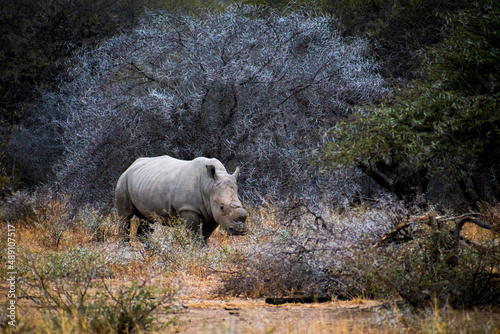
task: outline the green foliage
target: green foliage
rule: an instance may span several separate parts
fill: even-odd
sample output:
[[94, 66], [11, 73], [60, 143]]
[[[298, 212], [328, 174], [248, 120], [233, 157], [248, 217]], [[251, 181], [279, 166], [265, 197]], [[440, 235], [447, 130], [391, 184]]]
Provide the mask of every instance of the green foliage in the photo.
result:
[[380, 71], [384, 78], [398, 82], [401, 78], [412, 80], [419, 76], [420, 64], [418, 59], [421, 49], [438, 43], [442, 38], [440, 31], [445, 22], [444, 17], [448, 14], [462, 8], [467, 1], [461, 0], [457, 1], [451, 0], [365, 0], [318, 0], [318, 6], [321, 10], [333, 15], [338, 18], [345, 34], [351, 36], [369, 36], [373, 47], [373, 53], [381, 64]]
[[498, 82], [500, 73], [500, 28], [500, 9], [498, 3], [474, 5], [470, 10], [459, 13], [449, 19], [450, 35], [441, 45], [433, 48], [428, 53], [430, 60], [427, 64], [428, 78], [416, 82], [408, 88], [404, 88], [397, 92], [392, 100], [367, 111], [360, 112], [350, 120], [341, 123], [330, 132], [332, 140], [328, 150], [329, 157], [336, 163], [345, 164], [355, 163], [367, 174], [385, 188], [395, 193], [401, 198], [414, 198], [417, 191], [426, 192], [428, 178], [448, 176], [458, 184], [468, 202], [473, 205], [480, 200], [500, 199], [500, 189], [496, 180], [489, 186], [477, 186], [488, 179], [498, 180], [500, 176], [500, 116], [498, 112], [500, 99]]
[[500, 91], [500, 17], [500, 5], [494, 1], [481, 1], [472, 5], [467, 11], [460, 12], [448, 18], [448, 25], [454, 30], [441, 47], [430, 50], [431, 64], [430, 78], [433, 82], [441, 84], [443, 89], [461, 92], [467, 96], [487, 95], [498, 98]]

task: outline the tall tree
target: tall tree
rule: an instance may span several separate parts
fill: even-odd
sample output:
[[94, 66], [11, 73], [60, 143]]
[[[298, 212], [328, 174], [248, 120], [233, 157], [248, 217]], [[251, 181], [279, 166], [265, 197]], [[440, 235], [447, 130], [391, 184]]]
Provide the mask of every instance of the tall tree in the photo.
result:
[[425, 60], [425, 79], [418, 80], [409, 87], [400, 89], [391, 100], [367, 110], [360, 111], [351, 118], [340, 123], [330, 131], [330, 143], [326, 153], [332, 162], [342, 164], [355, 164], [382, 187], [395, 194], [398, 198], [411, 202], [420, 194], [425, 194], [430, 180], [452, 180], [461, 191], [465, 200], [473, 207], [480, 201], [497, 201], [500, 197], [500, 115], [499, 111], [500, 91], [500, 5], [493, 0], [472, 4], [470, 8], [448, 18], [447, 30], [448, 36], [443, 43], [430, 49]]

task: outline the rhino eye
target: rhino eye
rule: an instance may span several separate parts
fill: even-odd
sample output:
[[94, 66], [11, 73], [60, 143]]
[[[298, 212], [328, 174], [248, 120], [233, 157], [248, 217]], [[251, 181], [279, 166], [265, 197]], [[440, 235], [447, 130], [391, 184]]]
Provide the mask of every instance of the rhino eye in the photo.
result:
[[224, 211], [224, 207], [222, 204], [220, 207], [221, 212], [222, 211]]

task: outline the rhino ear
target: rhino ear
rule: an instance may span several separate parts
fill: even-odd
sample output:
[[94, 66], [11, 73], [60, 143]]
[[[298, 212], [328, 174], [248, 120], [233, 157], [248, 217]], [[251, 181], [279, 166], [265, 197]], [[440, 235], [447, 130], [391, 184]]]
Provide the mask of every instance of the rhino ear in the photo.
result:
[[217, 177], [216, 172], [215, 166], [211, 165], [208, 165], [206, 166], [207, 170], [208, 176], [214, 180], [216, 180]]
[[233, 176], [236, 180], [238, 176], [240, 171], [240, 167], [238, 166], [233, 174]]

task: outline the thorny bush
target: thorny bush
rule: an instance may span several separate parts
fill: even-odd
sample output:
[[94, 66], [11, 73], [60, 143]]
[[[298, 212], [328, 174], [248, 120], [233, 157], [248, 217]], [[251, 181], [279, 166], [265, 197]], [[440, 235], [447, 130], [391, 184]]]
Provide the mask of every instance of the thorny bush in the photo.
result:
[[[377, 259], [375, 255], [368, 252], [371, 247], [391, 226], [404, 209], [396, 203], [384, 210], [377, 210], [360, 207], [341, 213], [324, 206], [320, 209], [309, 206], [297, 201], [286, 210], [272, 214], [256, 215], [255, 230], [251, 237], [259, 240], [249, 243], [241, 252], [244, 260], [236, 264], [235, 269], [224, 276], [224, 287], [222, 293], [254, 297], [269, 296], [328, 296], [340, 298], [350, 298], [361, 296], [384, 295], [388, 290], [374, 282], [375, 278], [372, 268]], [[262, 223], [261, 220], [273, 223]]]
[[[151, 278], [130, 281], [118, 282], [110, 267], [119, 261], [120, 256], [109, 252], [80, 247], [74, 247], [66, 251], [49, 253], [33, 253], [23, 248], [21, 260], [29, 269], [20, 277], [18, 288], [22, 296], [34, 302], [49, 321], [44, 324], [33, 320], [28, 316], [21, 316], [19, 320], [23, 329], [29, 331], [32, 327], [46, 327], [48, 332], [62, 332], [66, 330], [70, 332], [124, 333], [137, 332], [153, 329], [158, 325], [156, 314], [163, 303], [170, 303], [174, 300], [175, 292], [169, 280], [161, 284], [151, 282]], [[162, 311], [171, 311], [171, 306]]]
[[[205, 156], [219, 158], [231, 171], [238, 165], [245, 166], [241, 181], [244, 198], [259, 204], [262, 195], [274, 199], [303, 196], [318, 198], [325, 191], [336, 201], [354, 194], [355, 173], [348, 170], [319, 172], [312, 162], [314, 149], [322, 148], [321, 129], [330, 128], [354, 106], [383, 97], [387, 92], [375, 61], [369, 58], [367, 41], [356, 38], [344, 39], [337, 33], [335, 21], [330, 17], [303, 11], [273, 11], [251, 6], [234, 6], [222, 13], [207, 13], [198, 18], [171, 14], [151, 14], [139, 28], [110, 39], [95, 48], [82, 50], [71, 59], [72, 67], [57, 91], [47, 92], [30, 111], [38, 121], [28, 124], [10, 141], [24, 164], [32, 164], [40, 173], [54, 173], [54, 178], [65, 191], [86, 202], [109, 204], [114, 184], [121, 173], [138, 157], [168, 154], [183, 159]], [[42, 158], [48, 155], [57, 155], [56, 164], [36, 164]], [[39, 145], [40, 138], [50, 138], [50, 145]]]

